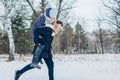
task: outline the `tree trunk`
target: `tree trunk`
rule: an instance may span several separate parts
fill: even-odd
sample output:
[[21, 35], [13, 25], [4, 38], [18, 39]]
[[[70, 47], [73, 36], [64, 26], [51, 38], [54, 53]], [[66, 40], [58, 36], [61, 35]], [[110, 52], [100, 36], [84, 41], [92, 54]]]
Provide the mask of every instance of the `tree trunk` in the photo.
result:
[[103, 55], [104, 53], [103, 43], [102, 32], [101, 34], [101, 29], [99, 28], [100, 40], [101, 47], [102, 53]]
[[11, 26], [8, 25], [7, 27], [7, 31], [9, 43], [9, 56], [8, 61], [10, 61], [14, 60], [15, 47], [14, 42], [12, 31]]

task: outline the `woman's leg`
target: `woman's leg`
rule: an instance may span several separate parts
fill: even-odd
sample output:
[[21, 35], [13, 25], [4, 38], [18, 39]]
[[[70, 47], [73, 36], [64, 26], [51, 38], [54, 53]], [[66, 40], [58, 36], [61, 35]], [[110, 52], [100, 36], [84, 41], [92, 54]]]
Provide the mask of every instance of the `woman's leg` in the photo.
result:
[[39, 62], [40, 62], [40, 58], [39, 57], [44, 47], [44, 45], [40, 45], [35, 47], [36, 48], [33, 53], [34, 54], [33, 57], [32, 62], [32, 66], [36, 66], [36, 68]]

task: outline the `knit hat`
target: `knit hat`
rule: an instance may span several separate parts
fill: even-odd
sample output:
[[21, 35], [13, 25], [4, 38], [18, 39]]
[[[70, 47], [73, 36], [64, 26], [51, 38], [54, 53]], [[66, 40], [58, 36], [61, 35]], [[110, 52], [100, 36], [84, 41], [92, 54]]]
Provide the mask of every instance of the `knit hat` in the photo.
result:
[[51, 18], [56, 18], [57, 14], [57, 12], [58, 12], [56, 8], [47, 8], [46, 11], [46, 16], [50, 18], [53, 17]]

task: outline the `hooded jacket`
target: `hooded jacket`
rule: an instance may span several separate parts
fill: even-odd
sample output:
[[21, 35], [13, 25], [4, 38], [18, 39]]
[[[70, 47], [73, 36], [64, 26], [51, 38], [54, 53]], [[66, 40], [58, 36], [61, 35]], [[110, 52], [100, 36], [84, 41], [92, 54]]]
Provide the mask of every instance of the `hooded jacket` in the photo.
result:
[[34, 39], [34, 32], [36, 29], [37, 28], [41, 28], [45, 27], [45, 21], [46, 19], [44, 15], [39, 16], [38, 18], [34, 23], [32, 27], [32, 36]]

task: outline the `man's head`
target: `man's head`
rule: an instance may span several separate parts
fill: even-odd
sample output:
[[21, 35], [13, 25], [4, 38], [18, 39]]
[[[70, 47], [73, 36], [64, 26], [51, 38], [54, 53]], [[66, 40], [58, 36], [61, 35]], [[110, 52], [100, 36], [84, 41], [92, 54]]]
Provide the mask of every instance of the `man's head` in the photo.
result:
[[57, 31], [63, 30], [62, 29], [63, 25], [62, 21], [58, 21], [60, 20], [56, 21], [56, 23]]
[[62, 30], [63, 25], [62, 21], [56, 20], [58, 21], [52, 22], [53, 27], [54, 25], [53, 31], [57, 33], [58, 32], [61, 30]]
[[58, 21], [60, 20], [56, 21], [57, 25], [61, 27], [63, 27], [63, 25], [62, 21]]

